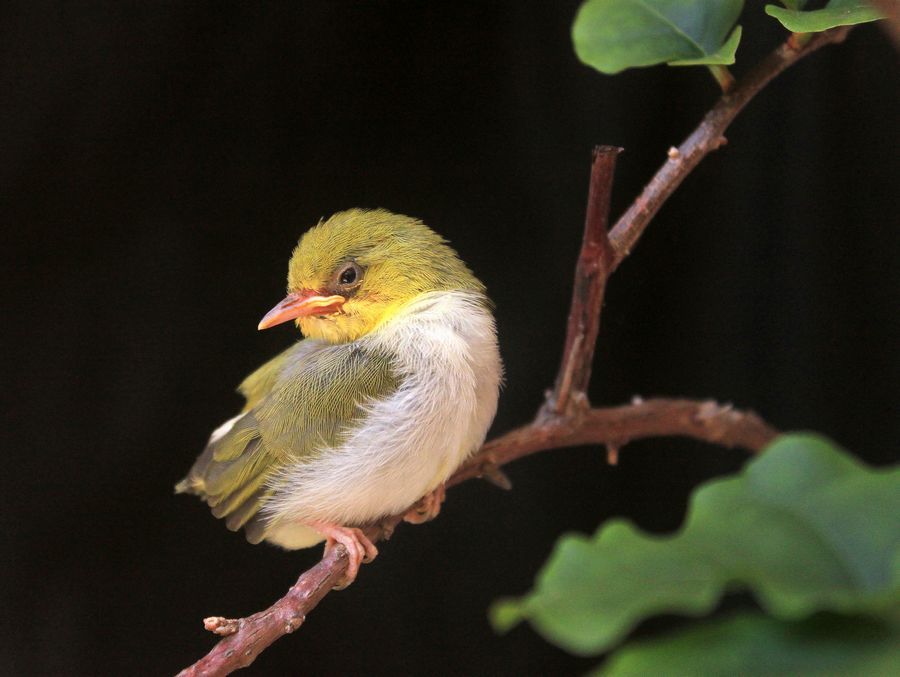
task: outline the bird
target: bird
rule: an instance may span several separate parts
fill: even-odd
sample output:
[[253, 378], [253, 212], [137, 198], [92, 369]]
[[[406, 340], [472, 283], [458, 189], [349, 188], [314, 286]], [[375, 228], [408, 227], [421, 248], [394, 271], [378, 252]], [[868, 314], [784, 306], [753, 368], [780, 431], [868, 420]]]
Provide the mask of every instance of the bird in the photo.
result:
[[448, 478], [483, 442], [496, 412], [503, 371], [493, 310], [485, 288], [445, 239], [416, 218], [380, 209], [348, 209], [321, 220], [301, 237], [288, 264], [287, 295], [259, 321], [260, 331], [293, 320], [304, 337], [246, 377], [237, 389], [246, 400], [242, 410], [213, 431], [207, 444], [175, 491], [200, 496], [232, 532], [242, 529], [249, 543], [266, 542], [291, 551], [325, 542], [325, 553], [342, 544], [349, 555], [346, 574], [336, 587], [344, 588], [356, 579], [361, 563], [372, 561], [379, 552], [362, 527], [403, 512], [406, 522], [420, 523], [434, 518], [440, 511]]

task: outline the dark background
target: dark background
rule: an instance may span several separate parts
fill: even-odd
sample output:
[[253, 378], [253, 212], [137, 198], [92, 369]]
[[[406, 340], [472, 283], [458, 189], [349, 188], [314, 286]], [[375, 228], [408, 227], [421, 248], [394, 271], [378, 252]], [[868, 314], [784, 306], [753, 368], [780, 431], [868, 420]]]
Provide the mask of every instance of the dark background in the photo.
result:
[[[297, 338], [290, 325], [257, 334], [255, 323], [282, 295], [288, 255], [299, 235], [322, 216], [350, 206], [380, 206], [419, 216], [451, 240], [494, 297], [508, 379], [494, 428], [496, 434], [531, 419], [556, 371], [583, 217], [591, 145], [622, 145], [613, 210], [618, 215], [716, 98], [715, 83], [703, 69], [652, 68], [604, 77], [577, 62], [568, 35], [578, 2], [482, 3], [394, 2], [60, 4], [22, 1], [0, 7], [0, 219], [3, 265], [2, 614], [0, 672], [15, 674], [167, 674], [199, 658], [212, 644], [199, 621], [208, 614], [244, 615], [278, 598], [320, 551], [283, 552], [228, 532], [197, 500], [171, 493], [212, 430], [241, 405], [233, 389], [246, 373]], [[622, 403], [635, 394], [712, 397], [755, 409], [779, 428], [821, 430], [872, 463], [890, 462], [900, 433], [900, 230], [898, 226], [898, 59], [886, 37], [870, 24], [790, 70], [754, 101], [728, 132], [729, 143], [689, 177], [612, 280], [602, 324], [592, 396], [596, 404]], [[656, 532], [678, 527], [692, 486], [740, 467], [747, 456], [694, 442], [666, 439], [629, 445], [616, 468], [607, 467], [599, 447], [543, 454], [511, 465], [512, 493], [474, 482], [453, 490], [441, 518], [421, 528], [403, 527], [351, 589], [328, 597], [298, 634], [275, 644], [247, 674], [530, 674], [585, 671], [597, 660], [568, 657], [523, 627], [497, 638], [486, 623], [486, 608], [498, 596], [525, 592], [560, 532], [591, 531], [604, 519], [621, 514]], [[748, 3], [737, 75], [785, 36], [757, 3]]]

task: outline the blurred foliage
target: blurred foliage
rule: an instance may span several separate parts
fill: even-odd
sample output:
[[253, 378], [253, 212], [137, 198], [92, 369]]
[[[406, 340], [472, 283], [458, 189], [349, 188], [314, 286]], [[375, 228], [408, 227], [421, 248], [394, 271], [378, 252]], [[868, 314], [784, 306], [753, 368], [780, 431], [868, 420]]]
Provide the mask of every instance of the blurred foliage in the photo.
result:
[[[579, 655], [593, 655], [612, 650], [640, 621], [663, 612], [697, 616], [713, 612], [725, 592], [748, 590], [776, 623], [762, 616], [711, 623], [699, 636], [721, 636], [724, 641], [753, 645], [758, 652], [771, 647], [773, 666], [780, 660], [794, 660], [808, 648], [810, 658], [820, 649], [814, 623], [805, 629], [804, 641], [768, 642], [761, 636], [776, 633], [780, 623], [799, 622], [825, 610], [842, 616], [839, 622], [856, 623], [859, 616], [885, 625], [878, 631], [896, 635], [900, 579], [900, 468], [881, 470], [868, 468], [827, 440], [812, 434], [782, 435], [737, 476], [711, 481], [694, 492], [685, 522], [680, 532], [668, 537], [649, 536], [622, 519], [606, 522], [592, 538], [577, 534], [563, 535], [538, 577], [534, 589], [524, 597], [499, 601], [491, 611], [495, 627], [505, 631], [524, 619], [549, 641]], [[687, 634], [641, 652], [629, 648], [629, 661], [650, 660], [647, 656], [688, 655], [698, 635]], [[714, 671], [717, 651], [704, 656], [703, 667]], [[762, 633], [759, 638], [740, 637], [741, 629]], [[876, 647], [865, 647], [866, 660], [879, 655]], [[728, 672], [734, 665], [722, 663], [721, 669]]]
[[888, 622], [872, 619], [832, 615], [822, 615], [799, 622], [780, 621], [758, 613], [746, 613], [702, 624], [657, 640], [631, 643], [616, 653], [596, 674], [610, 677], [650, 674], [664, 674], [670, 677], [694, 675], [730, 677], [734, 675], [851, 675], [870, 676], [894, 674], [900, 662], [900, 644], [897, 640], [897, 629]]

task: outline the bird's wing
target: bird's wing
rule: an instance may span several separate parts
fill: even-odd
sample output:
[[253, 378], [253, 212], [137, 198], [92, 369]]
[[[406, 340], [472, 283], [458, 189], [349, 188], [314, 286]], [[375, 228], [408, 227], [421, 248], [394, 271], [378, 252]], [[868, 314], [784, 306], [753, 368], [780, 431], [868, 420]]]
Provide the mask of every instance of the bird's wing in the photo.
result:
[[339, 443], [343, 435], [364, 416], [366, 402], [386, 397], [396, 390], [399, 382], [389, 355], [352, 344], [332, 345], [303, 341], [264, 365], [241, 384], [240, 389], [248, 400], [244, 412], [217, 431], [184, 480], [176, 486], [176, 491], [198, 494], [209, 504], [215, 517], [225, 517], [228, 528], [235, 531], [243, 527], [248, 541], [258, 542], [265, 537], [266, 520], [259, 510], [274, 491], [268, 481], [287, 465], [308, 462], [324, 449]]
[[242, 381], [237, 390], [246, 400], [242, 413], [249, 411], [256, 407], [272, 390], [284, 366], [317, 344], [312, 341], [300, 341], [259, 367]]

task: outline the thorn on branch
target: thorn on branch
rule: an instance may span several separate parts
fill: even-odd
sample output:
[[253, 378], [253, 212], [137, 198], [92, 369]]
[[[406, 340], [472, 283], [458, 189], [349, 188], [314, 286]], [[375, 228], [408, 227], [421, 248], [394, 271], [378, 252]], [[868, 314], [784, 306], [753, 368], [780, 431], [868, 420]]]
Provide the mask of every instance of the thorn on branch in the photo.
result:
[[480, 476], [492, 485], [504, 490], [512, 490], [512, 483], [509, 478], [494, 461], [489, 460], [482, 464], [480, 472]]
[[616, 444], [611, 442], [606, 444], [607, 458], [607, 462], [610, 466], [614, 466], [618, 465], [620, 447]]

